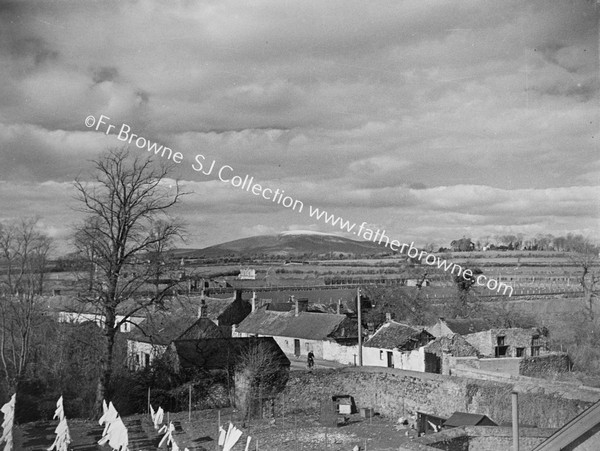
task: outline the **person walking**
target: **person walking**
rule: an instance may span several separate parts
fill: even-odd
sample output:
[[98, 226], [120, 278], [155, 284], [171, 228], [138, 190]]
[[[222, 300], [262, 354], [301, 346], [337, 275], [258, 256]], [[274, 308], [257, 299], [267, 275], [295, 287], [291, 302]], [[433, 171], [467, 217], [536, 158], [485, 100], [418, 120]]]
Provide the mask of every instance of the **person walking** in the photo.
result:
[[310, 350], [308, 354], [307, 359], [308, 368], [311, 369], [314, 367], [314, 354], [312, 350]]

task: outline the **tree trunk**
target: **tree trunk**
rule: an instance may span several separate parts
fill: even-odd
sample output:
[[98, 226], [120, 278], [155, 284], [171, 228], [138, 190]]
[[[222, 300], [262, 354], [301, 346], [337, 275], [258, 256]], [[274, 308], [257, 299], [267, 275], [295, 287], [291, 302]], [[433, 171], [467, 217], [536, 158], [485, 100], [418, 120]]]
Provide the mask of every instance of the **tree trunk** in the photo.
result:
[[112, 370], [113, 355], [116, 331], [114, 326], [115, 320], [115, 312], [111, 309], [107, 309], [106, 313], [105, 332], [105, 350], [103, 359], [101, 361], [101, 371], [97, 386], [95, 403], [94, 406], [94, 414], [98, 416], [102, 416], [102, 406], [103, 402], [107, 397], [108, 388], [109, 388]]

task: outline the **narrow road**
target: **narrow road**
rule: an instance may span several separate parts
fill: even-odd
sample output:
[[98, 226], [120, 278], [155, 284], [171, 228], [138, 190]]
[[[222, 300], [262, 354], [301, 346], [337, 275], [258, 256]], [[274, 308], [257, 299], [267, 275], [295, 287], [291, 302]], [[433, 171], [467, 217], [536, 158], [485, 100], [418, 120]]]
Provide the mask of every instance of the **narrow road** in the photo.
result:
[[[306, 356], [302, 356], [298, 358], [292, 354], [286, 354], [291, 363], [290, 368], [291, 371], [308, 370]], [[319, 359], [315, 359], [315, 369], [332, 368], [338, 368], [347, 366], [337, 362], [323, 360]]]

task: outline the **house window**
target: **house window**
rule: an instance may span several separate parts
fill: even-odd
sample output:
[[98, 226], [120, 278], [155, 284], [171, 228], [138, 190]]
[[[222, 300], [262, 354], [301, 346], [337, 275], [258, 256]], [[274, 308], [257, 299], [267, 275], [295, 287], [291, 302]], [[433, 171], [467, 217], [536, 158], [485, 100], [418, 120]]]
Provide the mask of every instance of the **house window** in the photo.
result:
[[144, 367], [148, 367], [150, 364], [150, 354], [148, 353], [144, 353]]
[[507, 356], [508, 348], [509, 347], [505, 345], [505, 336], [497, 336], [497, 345], [495, 348], [495, 357], [503, 357]]
[[383, 360], [384, 352], [383, 350], [380, 350], [380, 360]]
[[524, 348], [516, 348], [516, 357], [523, 357], [524, 355]]
[[531, 356], [538, 356], [540, 355], [541, 341], [539, 335], [534, 335], [536, 336], [532, 336], [531, 349]]
[[305, 343], [305, 347], [307, 352], [310, 351], [309, 343]]

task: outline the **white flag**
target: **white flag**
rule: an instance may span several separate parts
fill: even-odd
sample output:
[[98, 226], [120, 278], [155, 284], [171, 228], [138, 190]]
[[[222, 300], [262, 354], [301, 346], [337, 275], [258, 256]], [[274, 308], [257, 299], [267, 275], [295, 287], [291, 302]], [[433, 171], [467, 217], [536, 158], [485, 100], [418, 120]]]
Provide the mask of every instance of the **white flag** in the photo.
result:
[[225, 439], [225, 443], [223, 447], [223, 451], [231, 451], [233, 447], [237, 442], [243, 434], [241, 430], [238, 429], [230, 422], [226, 437]]
[[164, 411], [161, 406], [157, 409], [156, 413], [150, 404], [150, 411], [152, 421], [155, 429], [159, 429], [159, 428], [163, 421], [164, 415]]
[[121, 451], [128, 451], [128, 435], [127, 430], [111, 401], [106, 409], [106, 403], [103, 402], [104, 414], [99, 421], [100, 425], [106, 424], [101, 439], [98, 443], [101, 445], [108, 443], [114, 450]]
[[155, 415], [154, 421], [154, 425], [155, 429], [158, 429], [161, 424], [162, 424], [164, 416], [164, 412], [162, 408], [163, 407], [159, 407]]
[[225, 429], [221, 426], [219, 426], [219, 433], [218, 446], [223, 446], [225, 442], [226, 434], [226, 433]]
[[[179, 447], [175, 441], [173, 437], [173, 433], [175, 429], [174, 425], [170, 422], [168, 428], [165, 424], [159, 431], [159, 433], [165, 430], [165, 434], [159, 443], [158, 448], [161, 448], [165, 443], [167, 446], [171, 446], [171, 451], [179, 451]], [[189, 451], [186, 447], [184, 451]]]
[[15, 408], [16, 398], [16, 394], [13, 394], [11, 398], [0, 410], [4, 415], [4, 419], [2, 423], [3, 432], [0, 438], [0, 443], [5, 442], [4, 451], [11, 451], [13, 446], [13, 429]]
[[52, 445], [48, 450], [49, 451], [55, 450], [58, 451], [68, 451], [68, 445], [70, 444], [71, 440], [70, 434], [66, 418], [64, 413], [63, 400], [62, 395], [57, 402], [57, 408], [53, 418], [57, 418], [59, 420], [59, 424], [55, 430], [56, 437]]

